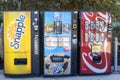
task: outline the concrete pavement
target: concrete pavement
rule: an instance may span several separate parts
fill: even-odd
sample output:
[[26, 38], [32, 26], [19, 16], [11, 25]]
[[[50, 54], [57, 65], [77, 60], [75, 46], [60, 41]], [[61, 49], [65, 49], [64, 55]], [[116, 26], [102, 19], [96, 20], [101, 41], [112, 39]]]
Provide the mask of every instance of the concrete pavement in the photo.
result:
[[3, 75], [3, 71], [0, 71], [0, 80], [120, 80], [120, 74], [116, 74], [102, 75], [98, 75], [84, 76], [79, 76], [69, 77], [71, 76], [63, 77], [57, 77], [53, 78], [55, 77], [49, 78], [43, 78], [42, 76], [40, 77], [35, 77], [21, 78], [7, 78]]

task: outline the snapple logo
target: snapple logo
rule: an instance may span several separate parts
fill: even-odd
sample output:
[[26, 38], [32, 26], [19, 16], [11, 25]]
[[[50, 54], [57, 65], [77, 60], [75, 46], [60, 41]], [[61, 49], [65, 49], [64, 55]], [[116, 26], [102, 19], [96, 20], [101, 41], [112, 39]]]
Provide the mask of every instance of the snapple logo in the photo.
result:
[[10, 42], [10, 46], [14, 48], [15, 49], [19, 49], [20, 45], [20, 41], [22, 36], [24, 33], [23, 29], [25, 29], [24, 23], [25, 19], [25, 16], [24, 15], [20, 15], [18, 19], [16, 19], [17, 24], [15, 36], [13, 41]]

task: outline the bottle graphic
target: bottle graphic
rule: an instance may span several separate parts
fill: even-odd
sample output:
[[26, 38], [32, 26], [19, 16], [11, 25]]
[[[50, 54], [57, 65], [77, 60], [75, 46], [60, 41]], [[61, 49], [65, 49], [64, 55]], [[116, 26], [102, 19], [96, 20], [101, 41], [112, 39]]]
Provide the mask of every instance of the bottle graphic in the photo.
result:
[[99, 21], [96, 21], [96, 30], [99, 30]]
[[88, 42], [88, 33], [85, 33], [85, 42]]
[[92, 33], [90, 33], [90, 41], [93, 42], [94, 42], [94, 34]]
[[101, 33], [101, 40], [103, 43], [104, 39], [104, 33]]
[[93, 21], [91, 21], [90, 24], [90, 30], [94, 30], [95, 26]]
[[102, 31], [104, 31], [104, 21], [100, 21], [101, 32]]
[[62, 22], [60, 21], [55, 21], [54, 24], [54, 30], [55, 34], [62, 34]]
[[96, 33], [95, 39], [96, 37], [96, 42], [99, 42], [99, 33]]
[[85, 23], [85, 30], [89, 30], [89, 21], [86, 20]]

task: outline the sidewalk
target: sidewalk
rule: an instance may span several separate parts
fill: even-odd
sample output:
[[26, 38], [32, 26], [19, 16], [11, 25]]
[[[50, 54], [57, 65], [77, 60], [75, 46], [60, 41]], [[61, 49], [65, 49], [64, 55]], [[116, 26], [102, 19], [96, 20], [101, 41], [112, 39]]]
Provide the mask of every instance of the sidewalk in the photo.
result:
[[94, 75], [90, 76], [82, 76], [68, 77], [70, 76], [64, 77], [58, 77], [52, 78], [54, 77], [50, 78], [36, 77], [34, 77], [30, 78], [32, 77], [24, 78], [7, 78], [1, 73], [4, 71], [0, 71], [0, 80], [120, 80], [120, 74], [116, 74], [102, 75], [96, 75], [92, 76]]

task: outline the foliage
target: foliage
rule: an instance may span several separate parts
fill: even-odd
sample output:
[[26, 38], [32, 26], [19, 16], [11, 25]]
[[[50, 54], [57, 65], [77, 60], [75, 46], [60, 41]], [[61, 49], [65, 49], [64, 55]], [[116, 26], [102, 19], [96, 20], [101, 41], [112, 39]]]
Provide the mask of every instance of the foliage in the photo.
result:
[[112, 13], [113, 21], [117, 20], [115, 19], [120, 20], [120, 7], [115, 4], [115, 3], [120, 1], [120, 0], [8, 0], [6, 1], [4, 0], [3, 5], [3, 10], [42, 10], [40, 11], [49, 10], [77, 10], [81, 11], [79, 10], [86, 11], [107, 11]]

